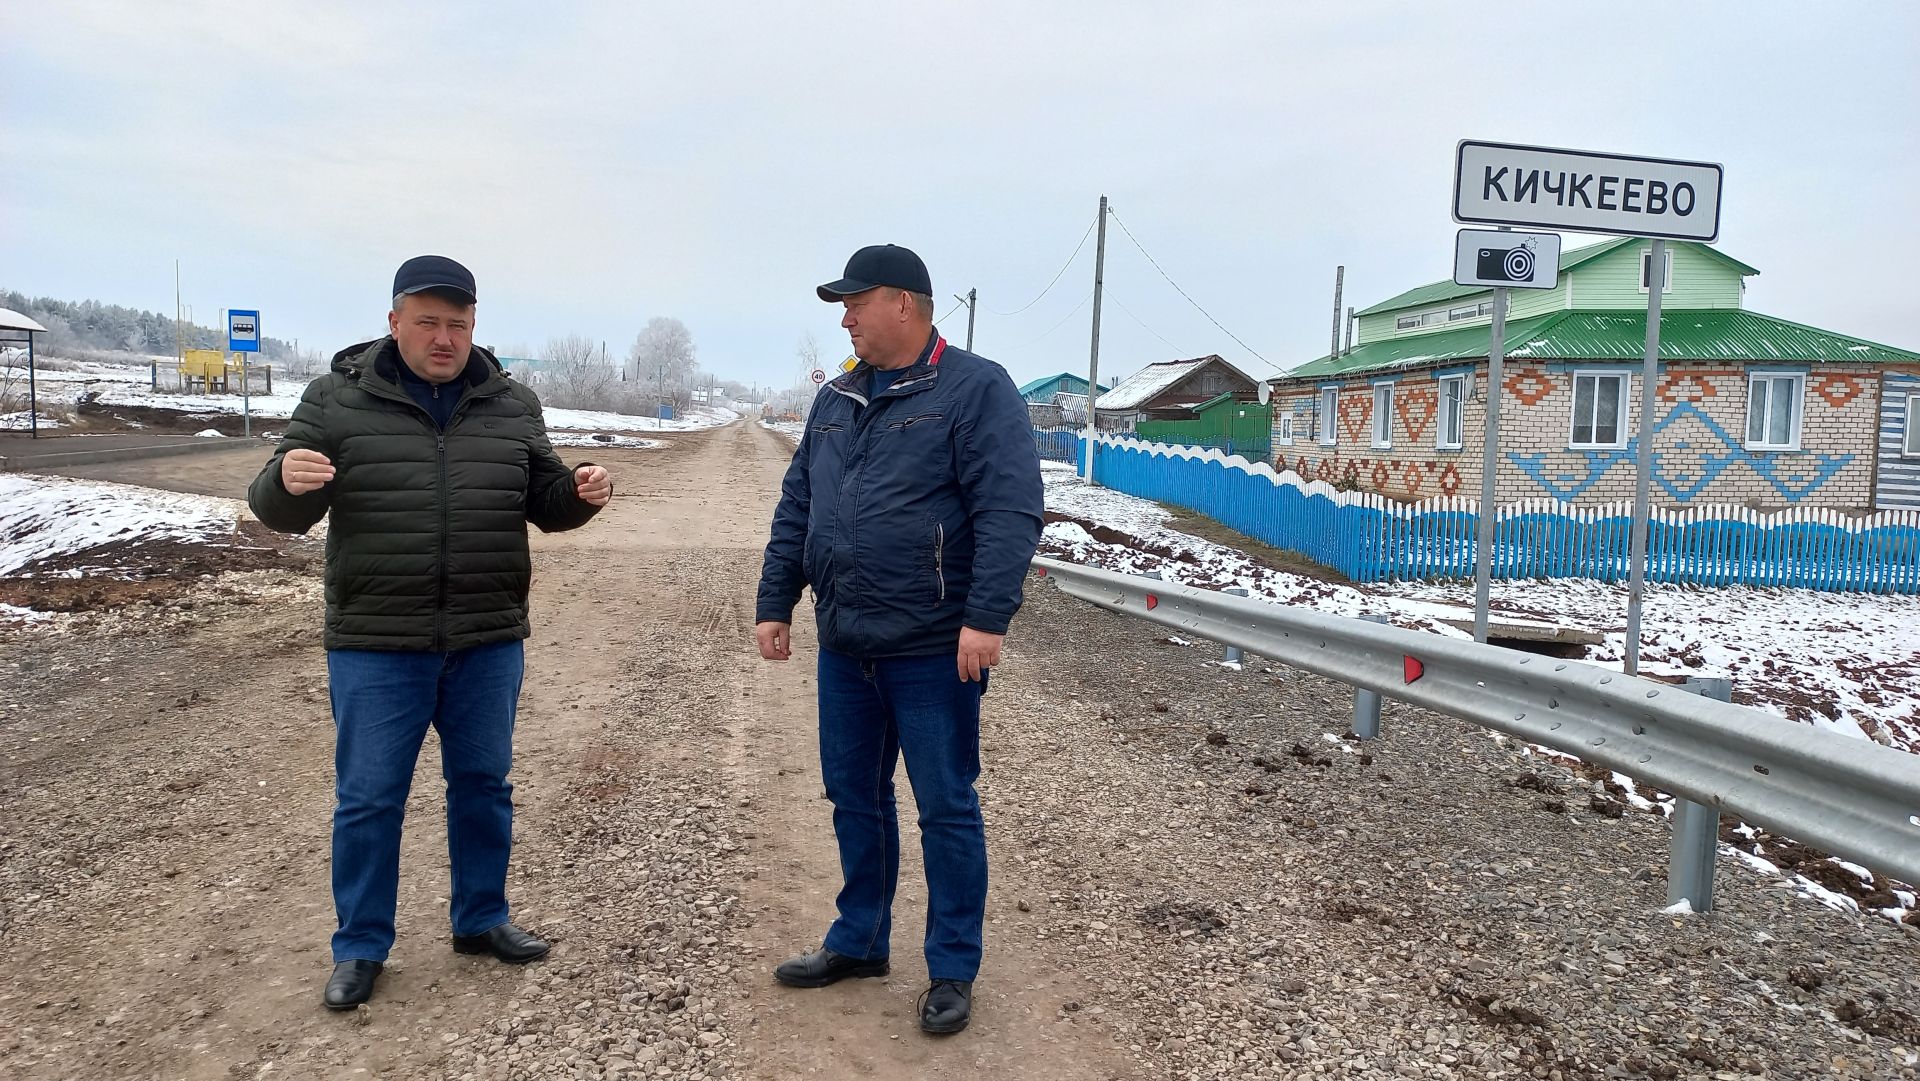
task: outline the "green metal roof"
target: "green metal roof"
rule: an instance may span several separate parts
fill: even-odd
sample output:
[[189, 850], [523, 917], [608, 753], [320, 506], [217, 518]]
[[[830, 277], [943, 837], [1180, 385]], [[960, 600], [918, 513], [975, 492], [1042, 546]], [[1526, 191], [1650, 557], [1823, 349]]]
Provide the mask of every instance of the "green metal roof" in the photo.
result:
[[[1364, 309], [1356, 314], [1363, 316], [1416, 307], [1422, 307], [1474, 294], [1490, 292], [1489, 286], [1462, 286], [1448, 279], [1418, 287]], [[1643, 242], [1641, 238], [1617, 237], [1602, 242], [1561, 252], [1559, 270], [1562, 274], [1628, 244]], [[1729, 265], [1743, 276], [1758, 275], [1760, 271], [1703, 244], [1693, 246]]]
[[[1709, 360], [1743, 362], [1920, 362], [1920, 354], [1744, 310], [1675, 310], [1662, 313], [1660, 353], [1663, 360]], [[1561, 360], [1635, 360], [1645, 356], [1646, 313], [1642, 311], [1572, 310], [1507, 323], [1504, 354], [1510, 359]], [[1439, 364], [1487, 357], [1490, 340], [1489, 328], [1482, 326], [1408, 336], [1360, 345], [1344, 356], [1323, 357], [1293, 369], [1286, 378], [1318, 379]]]

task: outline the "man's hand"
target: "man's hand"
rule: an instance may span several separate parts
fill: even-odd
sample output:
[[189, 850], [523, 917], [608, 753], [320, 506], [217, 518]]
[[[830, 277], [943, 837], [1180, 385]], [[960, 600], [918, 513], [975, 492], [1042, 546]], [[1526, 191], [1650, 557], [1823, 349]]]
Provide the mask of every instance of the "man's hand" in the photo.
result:
[[777, 661], [785, 661], [791, 657], [791, 624], [787, 622], [764, 621], [756, 624], [755, 637], [762, 659]]
[[580, 466], [575, 472], [576, 494], [579, 499], [594, 506], [605, 506], [611, 499], [611, 483], [609, 474], [604, 468], [596, 465]]
[[283, 455], [281, 461], [281, 480], [287, 492], [296, 496], [307, 494], [321, 488], [335, 478], [335, 470], [329, 459], [319, 452], [305, 449], [293, 449]]
[[999, 664], [1004, 636], [963, 627], [960, 634], [957, 658], [958, 675], [962, 682], [981, 681], [985, 671]]

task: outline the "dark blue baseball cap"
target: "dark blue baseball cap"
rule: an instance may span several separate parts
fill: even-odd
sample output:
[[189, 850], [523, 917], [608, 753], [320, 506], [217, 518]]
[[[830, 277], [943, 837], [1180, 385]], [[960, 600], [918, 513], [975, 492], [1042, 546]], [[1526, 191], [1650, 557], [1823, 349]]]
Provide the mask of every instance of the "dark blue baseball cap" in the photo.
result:
[[409, 259], [402, 264], [395, 274], [392, 296], [408, 295], [430, 290], [445, 290], [461, 294], [470, 303], [478, 302], [474, 278], [470, 271], [461, 264], [450, 258], [434, 255], [422, 255]]
[[920, 257], [909, 249], [894, 244], [865, 246], [848, 259], [843, 279], [817, 287], [817, 294], [824, 302], [837, 303], [848, 297], [883, 285], [931, 296], [932, 288], [929, 272]]

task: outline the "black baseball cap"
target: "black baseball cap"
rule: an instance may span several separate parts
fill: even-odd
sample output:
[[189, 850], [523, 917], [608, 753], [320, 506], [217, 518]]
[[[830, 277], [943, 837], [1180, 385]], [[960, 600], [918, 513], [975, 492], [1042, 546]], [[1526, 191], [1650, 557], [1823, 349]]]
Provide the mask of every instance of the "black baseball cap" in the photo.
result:
[[463, 295], [469, 303], [477, 302], [477, 293], [473, 276], [467, 268], [450, 258], [434, 255], [423, 255], [408, 259], [399, 267], [394, 279], [392, 296], [408, 295], [430, 290], [449, 290]]
[[909, 249], [891, 244], [863, 247], [847, 261], [843, 279], [817, 287], [817, 295], [825, 302], [836, 303], [848, 297], [883, 285], [931, 296], [932, 288], [929, 272], [920, 257]]

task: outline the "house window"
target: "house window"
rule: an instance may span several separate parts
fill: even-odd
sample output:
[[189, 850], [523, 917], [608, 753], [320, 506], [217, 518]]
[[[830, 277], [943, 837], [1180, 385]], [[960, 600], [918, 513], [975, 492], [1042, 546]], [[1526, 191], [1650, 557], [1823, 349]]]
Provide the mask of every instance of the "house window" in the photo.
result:
[[1466, 320], [1491, 315], [1493, 307], [1491, 301], [1469, 306], [1458, 307], [1449, 309], [1446, 317], [1449, 322]]
[[1761, 372], [1750, 375], [1746, 448], [1752, 450], [1799, 450], [1803, 375]]
[[1372, 448], [1377, 449], [1390, 449], [1392, 445], [1393, 395], [1393, 386], [1389, 382], [1374, 385]]
[[1920, 457], [1920, 395], [1908, 395], [1906, 399], [1906, 414], [1905, 435], [1903, 447], [1903, 457]]
[[1396, 330], [1405, 330], [1418, 328], [1421, 324], [1421, 316], [1401, 316], [1396, 319]]
[[1574, 397], [1571, 432], [1569, 444], [1572, 449], [1606, 448], [1615, 449], [1626, 446], [1627, 403], [1630, 377], [1627, 373], [1576, 373], [1574, 377]]
[[1338, 398], [1338, 388], [1330, 386], [1321, 388], [1318, 423], [1320, 444], [1324, 446], [1335, 446], [1338, 440], [1337, 418]]
[[1276, 437], [1279, 443], [1286, 445], [1292, 445], [1294, 438], [1294, 413], [1290, 410], [1277, 414], [1277, 433]]
[[1467, 381], [1466, 376], [1456, 376], [1439, 379], [1440, 401], [1440, 411], [1436, 449], [1461, 449], [1463, 445], [1464, 415]]
[[[1650, 292], [1651, 248], [1640, 250], [1640, 276], [1638, 290], [1643, 293]], [[1664, 268], [1663, 295], [1671, 292], [1673, 288], [1673, 251], [1670, 247], [1665, 250]]]

